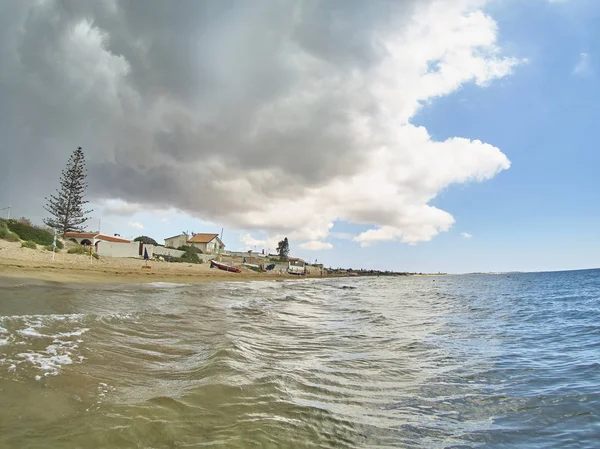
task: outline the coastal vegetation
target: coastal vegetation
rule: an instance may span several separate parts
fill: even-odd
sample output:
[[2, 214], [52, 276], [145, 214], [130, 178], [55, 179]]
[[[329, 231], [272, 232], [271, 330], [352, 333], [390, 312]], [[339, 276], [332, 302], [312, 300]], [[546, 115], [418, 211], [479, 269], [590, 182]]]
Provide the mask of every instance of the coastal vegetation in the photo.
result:
[[141, 242], [144, 244], [150, 244], [158, 246], [158, 243], [152, 238], [147, 236], [143, 236], [143, 235], [135, 238], [133, 241], [137, 242]]
[[37, 249], [37, 245], [35, 242], [31, 241], [24, 241], [21, 243], [21, 247], [32, 249]]
[[4, 221], [0, 221], [0, 239], [5, 240], [11, 242], [16, 242], [20, 241], [20, 239], [18, 235], [13, 232], [6, 226], [6, 222], [3, 220]]
[[[0, 219], [0, 239], [16, 242], [20, 240], [29, 241], [41, 246], [52, 245], [54, 236], [51, 232], [46, 229], [33, 225], [29, 219], [23, 218], [10, 220]], [[57, 248], [62, 249], [64, 245], [60, 240], [57, 240]]]
[[89, 202], [83, 199], [87, 185], [87, 172], [84, 155], [80, 146], [72, 154], [69, 159], [66, 167], [62, 170], [59, 182], [61, 188], [56, 190], [56, 195], [51, 195], [45, 198], [47, 202], [45, 209], [51, 215], [43, 221], [49, 227], [57, 231], [63, 236], [68, 232], [84, 230], [82, 225], [89, 219], [85, 216], [93, 210], [85, 210], [84, 205]]
[[203, 262], [197, 254], [202, 253], [202, 251], [192, 246], [179, 246], [178, 250], [186, 252], [180, 257], [172, 257], [170, 262], [189, 263], [199, 264]]
[[278, 242], [278, 245], [276, 251], [282, 261], [286, 261], [289, 255], [290, 250], [288, 238], [286, 236], [282, 241]]
[[183, 245], [175, 249], [182, 251], [189, 252], [197, 254], [202, 254], [202, 250], [194, 246]]
[[69, 254], [76, 254], [89, 255], [91, 254], [95, 259], [99, 259], [99, 255], [95, 252], [91, 251], [88, 247], [78, 245], [68, 249], [67, 252]]

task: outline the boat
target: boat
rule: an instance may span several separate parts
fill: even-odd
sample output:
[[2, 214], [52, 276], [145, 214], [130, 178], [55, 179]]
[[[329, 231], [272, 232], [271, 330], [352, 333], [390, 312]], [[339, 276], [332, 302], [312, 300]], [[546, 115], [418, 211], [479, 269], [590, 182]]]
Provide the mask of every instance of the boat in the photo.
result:
[[287, 271], [288, 274], [302, 276], [306, 274], [306, 271], [305, 266], [299, 266], [289, 265]]
[[211, 268], [215, 267], [221, 270], [237, 273], [241, 273], [241, 270], [235, 267], [231, 266], [211, 260], [210, 262], [211, 264]]

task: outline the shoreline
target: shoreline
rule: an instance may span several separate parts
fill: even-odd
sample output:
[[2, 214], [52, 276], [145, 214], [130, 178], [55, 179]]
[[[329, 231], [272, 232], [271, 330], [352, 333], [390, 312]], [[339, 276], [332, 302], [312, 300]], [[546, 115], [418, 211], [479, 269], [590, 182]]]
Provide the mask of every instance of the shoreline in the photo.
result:
[[250, 281], [338, 277], [336, 276], [320, 276], [320, 272], [301, 276], [271, 272], [258, 273], [241, 266], [242, 273], [233, 273], [220, 270], [216, 268], [211, 269], [209, 263], [197, 264], [149, 261], [150, 268], [145, 268], [146, 263], [143, 259], [131, 258], [117, 258], [103, 257], [91, 260], [89, 256], [78, 254], [68, 254], [66, 250], [56, 253], [53, 262], [52, 253], [42, 248], [32, 249], [24, 248], [18, 243], [0, 240], [0, 278], [19, 279], [31, 279], [49, 282], [80, 284], [135, 284], [159, 282], [194, 284], [210, 282]]
[[31, 263], [27, 261], [13, 259], [0, 261], [0, 278], [7, 279], [30, 279], [49, 282], [77, 284], [140, 284], [158, 282], [181, 284], [198, 284], [210, 282], [235, 282], [285, 280], [314, 279], [336, 277], [315, 275], [297, 276], [286, 274], [281, 275], [251, 272], [233, 273], [203, 267], [196, 270], [179, 267], [157, 267], [153, 263], [149, 269], [143, 268], [144, 262], [134, 259], [128, 260], [139, 265], [138, 270], [111, 268], [101, 266], [79, 267], [69, 265], [40, 263]]

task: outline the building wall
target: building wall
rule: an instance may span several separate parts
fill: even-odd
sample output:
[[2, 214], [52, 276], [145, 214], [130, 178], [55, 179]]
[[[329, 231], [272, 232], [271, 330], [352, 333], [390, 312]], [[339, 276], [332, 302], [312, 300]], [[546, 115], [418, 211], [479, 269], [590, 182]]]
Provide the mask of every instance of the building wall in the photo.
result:
[[[219, 254], [219, 246], [218, 242], [215, 238], [214, 240], [208, 243], [194, 243], [190, 244], [196, 248], [200, 249], [203, 253], [210, 254]], [[220, 253], [224, 252], [222, 247]]]
[[163, 246], [155, 246], [153, 252], [154, 250], [154, 255], [157, 255], [165, 257], [171, 256], [174, 257], [181, 257], [186, 253], [183, 251], [167, 248]]
[[204, 253], [207, 253], [207, 244], [205, 243], [191, 243], [190, 246], [192, 246], [200, 250]]
[[142, 244], [142, 255], [140, 255], [140, 242], [122, 243], [117, 243], [100, 241], [97, 246], [97, 252], [99, 256], [109, 257], [130, 258], [143, 258], [144, 250], [145, 248], [147, 250], [149, 258], [153, 258], [153, 253], [154, 245], [146, 245]]
[[187, 245], [187, 241], [189, 237], [189, 236], [183, 234], [170, 239], [165, 239], [165, 246], [169, 246], [175, 248], [177, 248], [181, 246]]

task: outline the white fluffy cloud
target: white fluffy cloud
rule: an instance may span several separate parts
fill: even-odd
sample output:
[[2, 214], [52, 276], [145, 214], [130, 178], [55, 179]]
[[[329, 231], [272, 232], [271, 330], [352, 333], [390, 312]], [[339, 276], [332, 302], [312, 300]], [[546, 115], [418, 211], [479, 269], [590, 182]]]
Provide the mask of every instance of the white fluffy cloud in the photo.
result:
[[128, 224], [131, 228], [136, 228], [134, 229], [142, 230], [144, 229], [144, 225], [142, 223], [134, 221], [129, 221]]
[[573, 74], [581, 76], [586, 76], [591, 75], [592, 71], [591, 63], [590, 61], [590, 57], [588, 53], [582, 52], [579, 56], [578, 61], [573, 70]]
[[[353, 238], [364, 247], [377, 241], [398, 240], [411, 244], [429, 240], [439, 232], [447, 231], [455, 221], [450, 214], [426, 204], [442, 190], [452, 184], [485, 180], [510, 167], [510, 162], [500, 150], [488, 144], [461, 138], [452, 138], [442, 142], [434, 142], [424, 128], [411, 125], [410, 120], [423, 104], [436, 97], [453, 92], [466, 82], [474, 82], [481, 85], [510, 73], [517, 60], [498, 57], [495, 22], [481, 11], [469, 9], [469, 2], [437, 2], [416, 13], [410, 26], [382, 39], [387, 55], [367, 73], [329, 73], [325, 62], [313, 61], [315, 74], [320, 76], [308, 89], [292, 93], [272, 106], [264, 120], [287, 126], [295, 119], [309, 113], [312, 99], [334, 89], [340, 97], [348, 99], [344, 113], [350, 118], [344, 130], [360, 150], [355, 157], [361, 160], [361, 166], [345, 176], [341, 174], [317, 186], [303, 186], [293, 195], [276, 199], [254, 211], [248, 211], [236, 218], [242, 225], [263, 229], [274, 222], [296, 239], [321, 239], [327, 236], [333, 222], [340, 220], [377, 226]], [[378, 106], [368, 109], [367, 104]]]
[[460, 234], [463, 238], [468, 239], [472, 238], [472, 235], [466, 232], [463, 232]]
[[[89, 162], [91, 199], [114, 215], [131, 216], [144, 210], [173, 210], [251, 232], [242, 239], [246, 245], [274, 248], [283, 235], [302, 243], [303, 249], [328, 249], [324, 240], [338, 221], [345, 221], [369, 227], [353, 239], [362, 246], [392, 240], [413, 244], [429, 240], [454, 225], [452, 214], [429, 205], [439, 192], [451, 185], [488, 180], [511, 165], [500, 149], [480, 141], [456, 137], [441, 142], [433, 140], [426, 129], [411, 123], [417, 112], [439, 97], [455, 92], [468, 82], [482, 87], [509, 74], [520, 61], [502, 55], [497, 42], [497, 24], [485, 11], [485, 0], [407, 0], [400, 2], [309, 1], [234, 3], [225, 8], [219, 1], [205, 7], [196, 1], [174, 6], [160, 2], [107, 2], [77, 2], [77, 7], [61, 8], [53, 2], [15, 3], [0, 19], [0, 77], [4, 80], [0, 88], [0, 131], [6, 144], [5, 167], [29, 168], [29, 160], [37, 160], [44, 174], [60, 168], [76, 138], [84, 147]], [[31, 176], [26, 187], [0, 169], [0, 179], [7, 179], [14, 192], [30, 192], [36, 199], [52, 185], [47, 176]], [[46, 150], [33, 158], [28, 149], [42, 147]], [[0, 201], [17, 203], [0, 189]], [[269, 237], [261, 240], [251, 235], [259, 230]], [[19, 204], [36, 204], [31, 198], [23, 198]], [[25, 148], [18, 154], [9, 148]]]
[[300, 248], [311, 251], [314, 251], [329, 250], [333, 248], [333, 245], [331, 243], [314, 240], [306, 242], [299, 244]]

